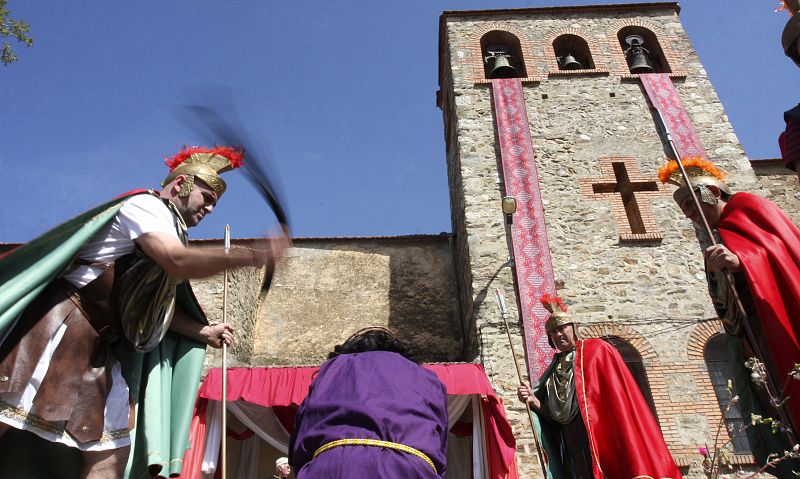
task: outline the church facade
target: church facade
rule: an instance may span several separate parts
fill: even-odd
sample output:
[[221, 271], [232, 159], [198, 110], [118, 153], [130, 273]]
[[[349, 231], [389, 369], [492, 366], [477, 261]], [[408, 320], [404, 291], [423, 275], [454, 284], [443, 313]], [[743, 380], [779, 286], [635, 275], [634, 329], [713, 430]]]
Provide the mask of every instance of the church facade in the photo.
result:
[[[517, 379], [492, 294], [482, 294], [495, 288], [518, 296], [512, 317], [523, 316], [517, 351], [525, 351], [532, 376], [542, 372], [541, 316], [530, 299], [549, 286], [557, 287], [580, 323], [581, 337], [603, 337], [619, 348], [651, 404], [677, 465], [687, 467], [699, 460], [698, 447], [712, 444], [721, 420], [735, 429], [735, 407], [722, 419], [727, 378], [721, 328], [707, 294], [702, 258], [694, 231], [657, 178], [657, 170], [671, 154], [659, 129], [656, 108], [666, 98], [661, 114], [676, 116], [672, 136], [695, 136], [688, 142], [727, 172], [735, 190], [758, 192], [779, 202], [788, 211], [797, 212], [797, 182], [773, 169], [751, 166], [679, 19], [677, 3], [638, 4], [443, 13], [440, 26], [440, 103], [444, 117], [461, 309], [472, 322], [466, 339], [471, 355], [481, 359], [496, 388], [501, 389], [519, 436], [520, 468], [533, 475], [534, 452], [523, 411], [513, 397]], [[509, 228], [499, 205], [505, 194], [528, 206]], [[744, 439], [733, 439], [732, 461], [745, 467], [753, 461]], [[668, 87], [655, 91], [644, 76], [657, 72]], [[520, 124], [530, 128], [530, 140], [516, 137]], [[511, 250], [515, 251], [515, 271], [503, 266]], [[634, 55], [636, 45], [646, 49], [646, 58]], [[494, 75], [515, 78], [499, 85]], [[514, 72], [496, 71], [510, 66]]]
[[[516, 398], [515, 360], [534, 381], [551, 355], [543, 336], [542, 308], [535, 303], [542, 292], [556, 288], [580, 323], [579, 336], [604, 338], [621, 352], [654, 412], [673, 457], [685, 473], [698, 474], [699, 447], [711, 446], [719, 427], [726, 442], [727, 428], [750, 420], [725, 409], [728, 370], [721, 327], [707, 294], [702, 258], [693, 228], [671, 200], [671, 192], [657, 181], [657, 170], [671, 154], [659, 129], [656, 110], [660, 98], [670, 100], [675, 118], [688, 130], [687, 141], [728, 172], [734, 190], [755, 192], [776, 201], [798, 223], [800, 203], [796, 178], [774, 161], [749, 161], [680, 21], [677, 2], [639, 4], [444, 12], [440, 18], [438, 103], [443, 115], [452, 215], [452, 234], [390, 238], [338, 238], [297, 240], [295, 251], [278, 270], [268, 293], [261, 290], [261, 271], [234, 272], [231, 314], [240, 338], [232, 352], [237, 366], [319, 365], [333, 346], [364, 326], [389, 326], [416, 344], [429, 362], [480, 362], [503, 403], [517, 439], [517, 466], [520, 477], [540, 477], [541, 473], [525, 410]], [[220, 318], [221, 278], [212, 278], [195, 286], [210, 317]], [[730, 445], [732, 464], [750, 470], [754, 462], [745, 439], [738, 437]], [[515, 359], [499, 309], [497, 291], [505, 295]], [[639, 72], [656, 73], [669, 84], [656, 91]], [[516, 198], [517, 212], [506, 215], [500, 206], [504, 195]], [[635, 47], [646, 48], [646, 58], [634, 57]], [[218, 357], [209, 354], [209, 366], [218, 366]]]

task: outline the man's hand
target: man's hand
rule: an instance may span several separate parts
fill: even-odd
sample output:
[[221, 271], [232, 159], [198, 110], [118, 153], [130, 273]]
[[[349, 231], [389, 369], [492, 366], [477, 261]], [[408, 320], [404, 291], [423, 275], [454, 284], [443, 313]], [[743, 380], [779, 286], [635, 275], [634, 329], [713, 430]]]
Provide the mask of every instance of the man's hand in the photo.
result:
[[252, 249], [253, 255], [254, 266], [274, 265], [285, 256], [287, 249], [292, 246], [292, 242], [288, 230], [285, 228], [273, 230], [269, 232], [266, 238], [257, 241]]
[[234, 329], [232, 325], [225, 323], [210, 325], [203, 324], [187, 314], [180, 306], [176, 306], [172, 321], [170, 325], [170, 330], [176, 333], [186, 336], [215, 348], [221, 348], [223, 343], [230, 345], [232, 341]]
[[210, 325], [205, 326], [201, 329], [200, 333], [206, 343], [210, 346], [217, 349], [221, 348], [223, 343], [227, 345], [232, 344], [234, 328], [229, 323], [220, 323], [222, 324]]
[[526, 403], [533, 409], [538, 411], [541, 407], [541, 404], [539, 400], [533, 393], [532, 389], [527, 385], [520, 385], [517, 390], [518, 398], [521, 402]]
[[709, 247], [705, 250], [704, 255], [708, 269], [713, 272], [717, 272], [725, 270], [731, 272], [739, 272], [742, 268], [738, 257], [723, 245], [717, 244]]

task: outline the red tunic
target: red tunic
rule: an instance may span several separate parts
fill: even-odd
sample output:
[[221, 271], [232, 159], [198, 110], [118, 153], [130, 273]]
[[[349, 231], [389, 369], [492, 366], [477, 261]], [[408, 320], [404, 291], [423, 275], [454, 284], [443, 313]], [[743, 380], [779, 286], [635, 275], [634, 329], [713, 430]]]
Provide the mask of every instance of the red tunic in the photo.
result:
[[[764, 353], [768, 356], [775, 368], [775, 379], [778, 384], [783, 384], [795, 363], [800, 363], [800, 231], [775, 204], [758, 196], [746, 193], [736, 193], [726, 205], [721, 215], [718, 228], [723, 244], [737, 256], [742, 266], [759, 320], [762, 329], [752, 331], [756, 335], [763, 335], [768, 348]], [[795, 431], [800, 427], [800, 387], [800, 381], [788, 381], [786, 395], [793, 397], [787, 403]]]
[[635, 381], [621, 357], [614, 347], [599, 339], [588, 339], [577, 342], [575, 362], [575, 384], [579, 407], [585, 423], [591, 447], [594, 475], [596, 479], [608, 478], [621, 479], [645, 478], [674, 479], [682, 477], [665, 443], [661, 431]]

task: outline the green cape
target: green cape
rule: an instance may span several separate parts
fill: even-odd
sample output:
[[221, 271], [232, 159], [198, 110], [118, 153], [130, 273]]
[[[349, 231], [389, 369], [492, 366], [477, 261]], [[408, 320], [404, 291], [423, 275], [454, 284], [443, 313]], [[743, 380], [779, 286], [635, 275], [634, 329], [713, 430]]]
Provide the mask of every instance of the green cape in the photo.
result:
[[[538, 415], [531, 409], [531, 414], [537, 434], [540, 439], [544, 452], [547, 456], [547, 479], [569, 479], [565, 474], [561, 463], [560, 442], [560, 433], [556, 427], [540, 420]], [[562, 353], [556, 353], [556, 355], [533, 388], [535, 394], [544, 388], [547, 380], [553, 372], [557, 363], [557, 355]], [[537, 393], [537, 397], [541, 400], [543, 396]]]
[[[118, 355], [133, 398], [136, 404], [136, 428], [131, 433], [132, 447], [125, 477], [133, 479], [148, 477], [160, 467], [159, 475], [167, 476], [180, 474], [184, 454], [189, 445], [188, 434], [196, 394], [202, 371], [205, 345], [197, 341], [169, 332], [158, 347], [147, 353], [131, 353]], [[83, 245], [112, 220], [126, 199], [147, 190], [139, 190], [124, 195], [88, 211], [62, 224], [0, 258], [0, 342], [7, 335], [24, 309], [75, 257]], [[12, 429], [0, 439], [0, 450], [12, 453], [7, 447], [14, 446], [14, 460], [0, 464], [0, 477], [29, 478], [64, 477], [79, 477], [81, 461], [77, 450], [43, 440], [31, 434], [24, 434]], [[187, 282], [182, 283], [177, 290], [177, 304], [199, 321], [208, 323]], [[65, 470], [69, 465], [78, 467], [75, 471]]]

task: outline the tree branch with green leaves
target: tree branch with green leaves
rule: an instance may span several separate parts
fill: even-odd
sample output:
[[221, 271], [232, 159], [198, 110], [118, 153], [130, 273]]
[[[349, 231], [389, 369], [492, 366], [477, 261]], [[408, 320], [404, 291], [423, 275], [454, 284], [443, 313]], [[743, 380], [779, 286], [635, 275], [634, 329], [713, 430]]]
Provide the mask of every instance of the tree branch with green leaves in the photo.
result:
[[14, 40], [28, 47], [32, 46], [34, 40], [27, 35], [30, 30], [30, 26], [24, 21], [11, 18], [10, 11], [6, 8], [7, 0], [0, 0], [0, 36], [3, 40], [2, 45], [2, 49], [0, 52], [0, 60], [5, 66], [18, 60], [18, 58], [9, 40]]

